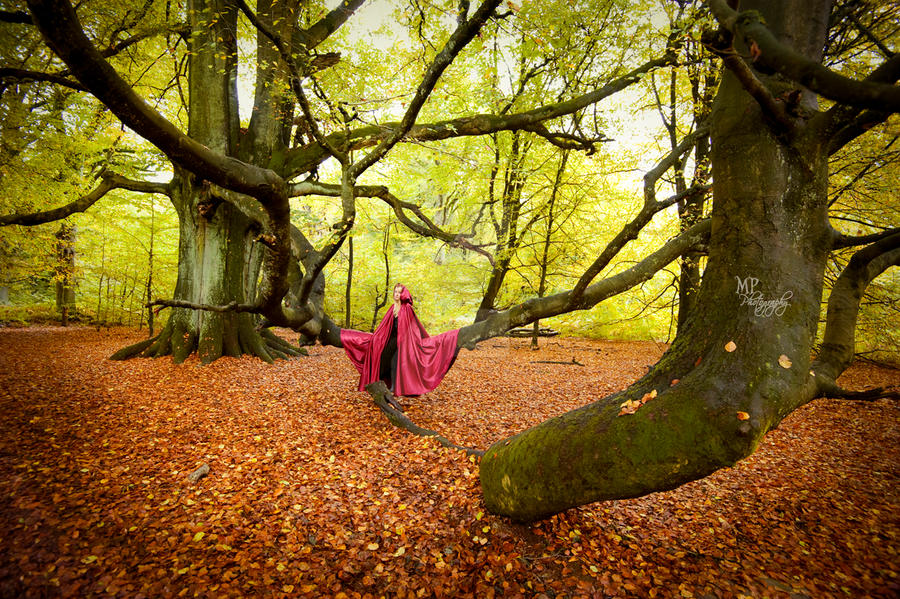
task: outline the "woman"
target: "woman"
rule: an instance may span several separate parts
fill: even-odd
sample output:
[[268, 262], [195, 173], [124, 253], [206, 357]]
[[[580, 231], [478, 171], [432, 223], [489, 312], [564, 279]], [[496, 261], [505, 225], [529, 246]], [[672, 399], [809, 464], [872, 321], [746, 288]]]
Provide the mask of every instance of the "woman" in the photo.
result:
[[366, 385], [382, 379], [396, 396], [414, 396], [423, 394], [436, 388], [456, 358], [458, 329], [430, 337], [412, 309], [412, 296], [404, 285], [397, 283], [393, 290], [393, 303], [373, 334], [349, 329], [341, 329], [341, 341], [346, 353], [360, 373], [359, 391], [363, 391]]

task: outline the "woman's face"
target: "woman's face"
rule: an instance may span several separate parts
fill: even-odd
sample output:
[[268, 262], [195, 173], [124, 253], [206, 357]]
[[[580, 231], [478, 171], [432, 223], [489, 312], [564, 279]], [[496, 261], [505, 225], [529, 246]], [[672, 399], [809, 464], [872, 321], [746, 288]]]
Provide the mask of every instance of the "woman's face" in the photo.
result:
[[393, 290], [393, 297], [394, 301], [400, 301], [402, 292], [402, 286], [398, 285], [396, 285]]

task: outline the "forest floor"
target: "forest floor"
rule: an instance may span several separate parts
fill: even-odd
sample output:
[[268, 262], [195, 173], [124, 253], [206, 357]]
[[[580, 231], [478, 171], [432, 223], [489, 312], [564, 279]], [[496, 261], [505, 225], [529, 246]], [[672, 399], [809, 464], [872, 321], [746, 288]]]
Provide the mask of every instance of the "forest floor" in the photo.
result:
[[[356, 392], [357, 373], [341, 349], [314, 347], [307, 358], [267, 365], [256, 359], [223, 359], [204, 367], [193, 359], [178, 367], [169, 359], [111, 362], [105, 357], [142, 335], [134, 330], [37, 327], [0, 331], [0, 597], [172, 596], [447, 597], [896, 597], [900, 592], [900, 410], [897, 401], [855, 402], [820, 399], [796, 411], [766, 437], [755, 454], [731, 468], [671, 491], [574, 509], [536, 524], [522, 525], [487, 513], [480, 496], [477, 459], [393, 427], [365, 393]], [[436, 430], [458, 444], [484, 448], [496, 440], [622, 388], [646, 371], [666, 349], [660, 344], [566, 339], [543, 340], [540, 352], [529, 351], [528, 340], [502, 338], [483, 342], [475, 352], [464, 351], [440, 387], [424, 397], [402, 400], [409, 416], [419, 425]], [[840, 380], [850, 389], [900, 385], [900, 371], [857, 363]], [[186, 476], [206, 462], [210, 474], [194, 485]], [[572, 362], [573, 357], [584, 366], [540, 363], [536, 360]]]

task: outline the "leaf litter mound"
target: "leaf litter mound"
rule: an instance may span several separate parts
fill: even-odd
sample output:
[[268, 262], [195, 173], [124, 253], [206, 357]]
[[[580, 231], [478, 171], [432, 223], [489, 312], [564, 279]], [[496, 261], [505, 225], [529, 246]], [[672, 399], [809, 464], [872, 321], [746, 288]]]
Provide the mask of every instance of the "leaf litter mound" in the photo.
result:
[[[268, 365], [252, 358], [224, 358], [204, 367], [193, 358], [179, 367], [168, 359], [113, 362], [105, 358], [141, 335], [133, 330], [40, 327], [0, 332], [0, 597], [305, 597], [893, 597], [900, 592], [898, 549], [900, 542], [900, 408], [895, 401], [857, 402], [819, 399], [792, 414], [762, 442], [757, 452], [732, 468], [668, 492], [578, 508], [528, 526], [486, 513], [481, 499], [476, 458], [392, 427], [366, 394], [355, 391], [357, 373], [339, 348], [313, 347], [308, 358]], [[401, 400], [412, 420], [463, 445], [485, 448], [495, 441], [622, 388], [645, 372], [665, 350], [661, 344], [554, 339], [531, 353], [527, 340], [495, 339], [462, 353], [441, 387], [423, 397]], [[856, 363], [840, 381], [855, 390], [900, 384], [900, 371]], [[205, 463], [210, 474], [193, 484], [187, 477]]]

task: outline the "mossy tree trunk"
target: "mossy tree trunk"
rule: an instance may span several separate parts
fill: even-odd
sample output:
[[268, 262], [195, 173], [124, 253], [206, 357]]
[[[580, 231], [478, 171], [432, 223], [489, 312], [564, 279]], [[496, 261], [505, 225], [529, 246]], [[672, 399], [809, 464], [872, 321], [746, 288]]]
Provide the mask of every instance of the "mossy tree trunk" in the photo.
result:
[[[481, 463], [481, 481], [488, 509], [521, 520], [533, 520], [597, 500], [631, 497], [674, 487], [734, 463], [753, 452], [763, 435], [793, 410], [814, 397], [816, 386], [809, 364], [818, 321], [825, 264], [832, 239], [827, 217], [827, 139], [810, 126], [788, 141], [768, 126], [758, 105], [731, 74], [726, 74], [715, 102], [711, 135], [714, 190], [709, 259], [695, 307], [667, 353], [647, 375], [624, 391], [544, 423], [489, 448]], [[817, 12], [788, 6], [769, 11], [772, 3], [758, 2], [769, 27], [785, 42], [807, 56], [820, 59], [829, 3], [817, 3]]]
[[[239, 126], [237, 86], [237, 45], [235, 36], [238, 14], [237, 5], [226, 0], [192, 0], [187, 8], [191, 22], [189, 86], [189, 136], [218, 153], [269, 167], [277, 148], [283, 147], [284, 127], [279, 108], [284, 100], [265, 85], [258, 86], [254, 114], [249, 130], [242, 135]], [[179, 218], [179, 246], [178, 275], [173, 299], [196, 305], [219, 306], [250, 303], [255, 300], [263, 249], [253, 238], [259, 234], [259, 225], [233, 205], [215, 196], [206, 182], [199, 180], [188, 170], [176, 166], [176, 176], [170, 187], [170, 197]], [[172, 355], [179, 363], [196, 351], [204, 364], [223, 356], [255, 355], [270, 363], [275, 358], [298, 355], [297, 350], [267, 330], [258, 330], [259, 317], [248, 312], [195, 310], [176, 306], [159, 336], [146, 348], [143, 343], [119, 352], [115, 357]], [[260, 81], [270, 81], [277, 66], [277, 54], [267, 41], [260, 40]], [[259, 4], [266, 17], [272, 8], [267, 1]], [[290, 20], [282, 18], [283, 27], [290, 27]]]

